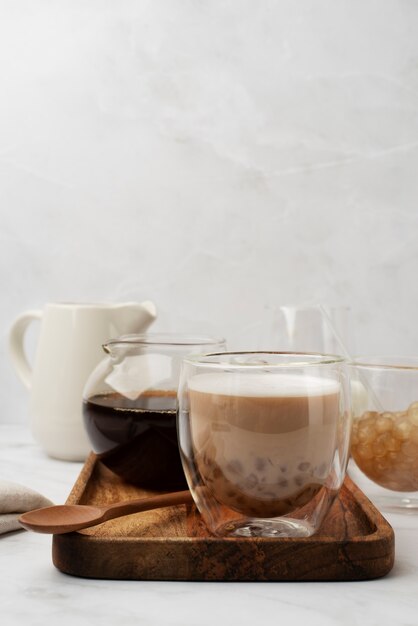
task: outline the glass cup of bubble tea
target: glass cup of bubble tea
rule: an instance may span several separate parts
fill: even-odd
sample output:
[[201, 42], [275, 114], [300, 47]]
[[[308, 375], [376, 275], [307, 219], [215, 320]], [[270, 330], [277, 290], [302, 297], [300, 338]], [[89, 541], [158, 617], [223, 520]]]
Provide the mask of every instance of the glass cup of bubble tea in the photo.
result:
[[187, 357], [183, 360], [178, 393], [178, 436], [183, 467], [192, 496], [209, 530], [216, 536], [265, 537], [308, 537], [318, 530], [344, 480], [349, 450], [351, 423], [349, 382], [344, 358], [331, 355], [315, 354], [258, 352], [228, 352], [195, 357]]
[[353, 389], [363, 388], [363, 393], [353, 398], [353, 425], [351, 447], [351, 455], [358, 469], [372, 482], [369, 495], [378, 508], [389, 512], [418, 513], [418, 357], [383, 357], [358, 357], [349, 367], [353, 382], [358, 384]]

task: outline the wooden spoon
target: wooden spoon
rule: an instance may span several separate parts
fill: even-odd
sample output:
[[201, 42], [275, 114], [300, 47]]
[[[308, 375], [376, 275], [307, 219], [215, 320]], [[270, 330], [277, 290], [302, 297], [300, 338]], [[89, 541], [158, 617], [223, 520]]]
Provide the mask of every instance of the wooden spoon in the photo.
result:
[[193, 500], [189, 490], [158, 495], [114, 504], [106, 506], [78, 505], [59, 505], [41, 508], [22, 514], [19, 518], [19, 522], [25, 529], [40, 533], [55, 534], [63, 534], [87, 528], [115, 518], [131, 514], [154, 509], [185, 504], [192, 504]]

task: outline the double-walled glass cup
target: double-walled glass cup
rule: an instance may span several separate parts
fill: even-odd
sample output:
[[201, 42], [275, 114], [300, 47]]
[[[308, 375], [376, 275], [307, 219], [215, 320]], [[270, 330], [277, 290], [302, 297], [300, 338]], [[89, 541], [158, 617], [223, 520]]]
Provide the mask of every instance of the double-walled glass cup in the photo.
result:
[[307, 537], [317, 531], [343, 482], [347, 465], [351, 424], [349, 384], [344, 359], [337, 356], [313, 354], [259, 352], [203, 355], [184, 359], [179, 384], [178, 419], [178, 438], [185, 475], [195, 502], [209, 530], [217, 536]]
[[83, 393], [83, 414], [85, 427], [93, 449], [103, 463], [123, 480], [147, 489], [160, 490], [184, 489], [186, 485], [177, 443], [176, 413], [177, 391], [182, 359], [189, 354], [226, 349], [224, 340], [208, 336], [168, 333], [149, 333], [142, 335], [122, 336], [109, 341], [103, 347], [107, 355], [89, 377]]
[[351, 454], [357, 466], [374, 484], [384, 489], [371, 489], [366, 485], [365, 490], [376, 505], [383, 510], [395, 512], [418, 513], [418, 357], [384, 357], [359, 357], [350, 366], [352, 379], [363, 392], [354, 404]]

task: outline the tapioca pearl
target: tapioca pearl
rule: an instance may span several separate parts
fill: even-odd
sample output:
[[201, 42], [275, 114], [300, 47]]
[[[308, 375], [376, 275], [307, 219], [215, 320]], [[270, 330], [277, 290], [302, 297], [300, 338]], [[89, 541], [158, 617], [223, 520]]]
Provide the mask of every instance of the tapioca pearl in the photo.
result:
[[418, 444], [418, 426], [412, 428], [409, 439], [410, 439], [410, 441], [416, 444]]
[[396, 452], [400, 450], [401, 442], [393, 437], [389, 437], [385, 444], [388, 451], [392, 451]]
[[375, 424], [376, 433], [380, 434], [391, 431], [394, 425], [394, 422], [390, 413], [385, 413], [376, 419]]
[[234, 459], [227, 464], [227, 470], [233, 474], [242, 474], [243, 472], [243, 468], [242, 464], [238, 459]]
[[397, 419], [393, 429], [393, 434], [395, 438], [404, 441], [408, 440], [410, 436], [412, 430], [412, 426], [410, 422], [407, 417], [403, 417]]
[[373, 452], [376, 457], [381, 457], [385, 456], [387, 452], [386, 447], [383, 443], [378, 440], [374, 442], [373, 442], [372, 446]]
[[418, 446], [414, 443], [408, 441], [402, 444], [402, 454], [408, 457], [417, 458], [418, 458]]
[[376, 435], [374, 424], [366, 423], [368, 424], [360, 424], [357, 436], [361, 444], [369, 444], [375, 439]]
[[304, 461], [298, 464], [298, 470], [305, 472], [307, 472], [311, 467], [311, 463], [306, 461]]
[[414, 402], [409, 406], [407, 411], [408, 417], [412, 425], [417, 426], [418, 426], [418, 402]]
[[287, 469], [287, 465], [282, 465], [280, 466], [280, 470], [282, 473], [286, 473], [288, 468]]
[[388, 460], [384, 457], [376, 459], [375, 465], [375, 469], [379, 472], [386, 472], [391, 466], [391, 464], [389, 460]]
[[385, 446], [386, 450], [395, 452], [401, 449], [401, 441], [393, 436], [391, 432], [387, 432], [380, 435], [377, 439], [378, 442]]
[[283, 489], [288, 487], [288, 480], [284, 479], [280, 479], [278, 483], [279, 487], [281, 487]]
[[397, 463], [401, 455], [400, 451], [394, 452], [396, 451], [389, 451], [386, 456], [387, 456], [387, 459], [393, 464]]
[[265, 459], [261, 457], [256, 457], [254, 463], [255, 468], [257, 472], [261, 472], [265, 470], [267, 463], [266, 459]]
[[318, 468], [318, 475], [320, 476], [324, 476], [327, 472], [328, 467], [326, 463], [321, 463], [321, 464]]
[[304, 477], [300, 475], [299, 475], [294, 478], [294, 483], [298, 486], [300, 487], [301, 486], [305, 483]]
[[374, 455], [373, 449], [371, 445], [359, 444], [356, 449], [356, 454], [362, 459], [372, 459]]
[[365, 412], [364, 412], [359, 421], [359, 426], [362, 427], [370, 426], [374, 426], [376, 420], [379, 416], [379, 413], [375, 411], [367, 411]]
[[245, 487], [248, 488], [252, 489], [257, 486], [259, 481], [257, 476], [255, 474], [251, 474], [246, 478], [245, 483]]

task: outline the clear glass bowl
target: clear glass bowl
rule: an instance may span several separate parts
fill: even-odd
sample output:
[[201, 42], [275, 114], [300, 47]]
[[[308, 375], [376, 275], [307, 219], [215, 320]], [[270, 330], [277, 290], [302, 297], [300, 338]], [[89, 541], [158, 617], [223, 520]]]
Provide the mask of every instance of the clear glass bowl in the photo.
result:
[[418, 513], [418, 357], [358, 357], [350, 366], [352, 382], [354, 415], [351, 448], [351, 455], [358, 468], [374, 483], [384, 489], [370, 496], [377, 506], [383, 510], [395, 512]]

